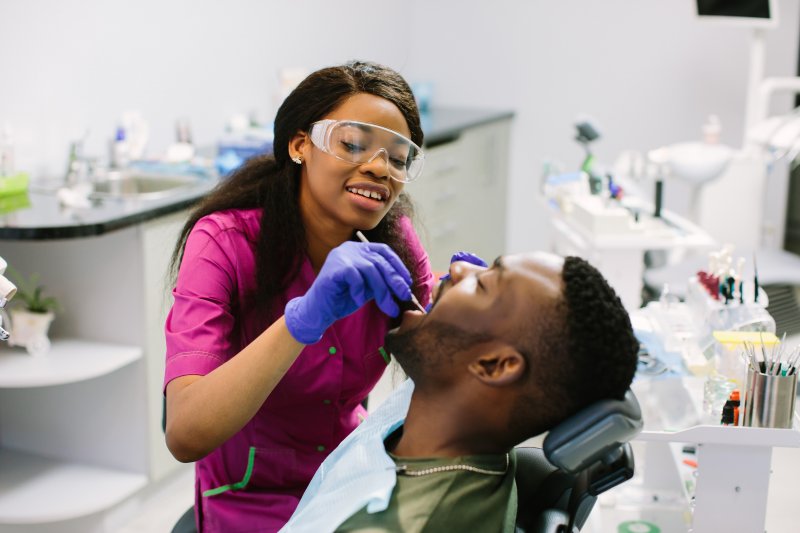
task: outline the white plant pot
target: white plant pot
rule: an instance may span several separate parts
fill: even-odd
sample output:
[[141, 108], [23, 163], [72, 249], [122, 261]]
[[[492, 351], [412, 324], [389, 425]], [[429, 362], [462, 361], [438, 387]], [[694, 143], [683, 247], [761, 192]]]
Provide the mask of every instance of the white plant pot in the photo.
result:
[[8, 341], [11, 346], [24, 346], [31, 355], [44, 355], [50, 350], [50, 342], [48, 336], [48, 330], [55, 316], [53, 312], [41, 313], [36, 313], [23, 309], [12, 309], [10, 312], [11, 327]]

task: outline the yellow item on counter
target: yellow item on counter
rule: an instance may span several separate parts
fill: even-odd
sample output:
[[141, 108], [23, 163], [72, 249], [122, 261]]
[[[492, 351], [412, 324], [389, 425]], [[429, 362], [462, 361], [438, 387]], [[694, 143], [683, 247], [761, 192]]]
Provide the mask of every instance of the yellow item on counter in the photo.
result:
[[740, 390], [744, 388], [747, 369], [746, 360], [743, 356], [743, 343], [747, 343], [757, 348], [757, 353], [764, 349], [770, 353], [774, 351], [776, 345], [780, 344], [780, 339], [771, 332], [731, 331], [714, 331], [713, 335], [718, 344], [715, 354], [714, 362], [717, 372], [725, 376], [735, 384]]
[[775, 334], [768, 332], [734, 331], [714, 331], [713, 336], [718, 342], [724, 345], [729, 349], [733, 348], [745, 342], [755, 345], [774, 346], [780, 343], [780, 339]]

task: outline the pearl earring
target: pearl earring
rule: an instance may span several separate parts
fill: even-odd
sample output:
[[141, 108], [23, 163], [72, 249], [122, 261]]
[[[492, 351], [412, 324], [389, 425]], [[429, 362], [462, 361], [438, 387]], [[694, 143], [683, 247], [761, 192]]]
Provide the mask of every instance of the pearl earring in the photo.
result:
[[299, 156], [295, 156], [297, 157], [292, 158], [292, 161], [297, 164], [299, 165], [302, 164], [302, 158]]

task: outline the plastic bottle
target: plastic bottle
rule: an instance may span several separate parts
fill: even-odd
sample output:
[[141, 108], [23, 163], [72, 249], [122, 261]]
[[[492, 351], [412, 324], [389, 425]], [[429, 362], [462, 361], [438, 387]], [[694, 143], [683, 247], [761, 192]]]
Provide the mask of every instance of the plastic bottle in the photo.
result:
[[115, 139], [112, 146], [112, 151], [111, 166], [116, 169], [121, 169], [127, 167], [130, 161], [129, 148], [126, 138], [125, 130], [121, 125], [116, 129]]
[[195, 148], [192, 142], [191, 132], [188, 120], [182, 119], [177, 121], [176, 126], [176, 141], [167, 148], [165, 158], [168, 163], [182, 163], [191, 161], [195, 154]]
[[721, 129], [721, 123], [718, 116], [713, 114], [708, 116], [708, 117], [702, 128], [704, 142], [711, 144], [718, 144], [720, 139]]
[[738, 425], [740, 406], [740, 398], [738, 389], [734, 389], [725, 403], [722, 410], [721, 423], [723, 425], [731, 425], [735, 426]]

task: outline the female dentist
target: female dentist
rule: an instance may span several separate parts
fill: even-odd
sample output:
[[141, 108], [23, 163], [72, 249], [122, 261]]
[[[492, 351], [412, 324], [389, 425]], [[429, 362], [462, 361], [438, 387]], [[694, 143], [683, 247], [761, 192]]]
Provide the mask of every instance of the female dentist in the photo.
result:
[[[402, 192], [405, 183], [418, 177], [422, 166], [422, 133], [418, 111], [410, 88], [398, 73], [378, 64], [356, 62], [311, 73], [283, 102], [275, 119], [274, 155], [253, 159], [217, 188], [197, 207], [184, 227], [173, 256], [174, 302], [166, 322], [166, 440], [171, 453], [182, 462], [196, 461], [196, 521], [200, 532], [278, 531], [288, 520], [319, 464], [366, 415], [361, 404], [389, 362], [382, 344], [392, 317], [399, 315], [398, 301], [410, 300], [412, 292], [426, 306], [433, 283], [429, 262], [408, 217], [409, 205]], [[371, 243], [353, 242], [356, 230], [363, 230]]]

